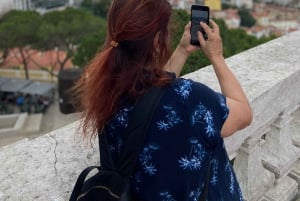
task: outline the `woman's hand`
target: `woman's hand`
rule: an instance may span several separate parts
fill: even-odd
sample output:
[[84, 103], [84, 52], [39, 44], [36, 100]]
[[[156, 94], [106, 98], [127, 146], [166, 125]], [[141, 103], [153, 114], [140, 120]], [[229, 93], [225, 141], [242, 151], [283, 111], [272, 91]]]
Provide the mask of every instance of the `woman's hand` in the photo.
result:
[[199, 47], [191, 45], [190, 43], [191, 37], [190, 30], [191, 26], [191, 22], [189, 22], [185, 27], [184, 32], [181, 39], [179, 44], [178, 46], [182, 52], [188, 56], [193, 52], [196, 52], [194, 51], [199, 50]]
[[212, 25], [212, 28], [211, 28], [206, 24], [202, 22], [200, 24], [206, 33], [208, 38], [209, 39], [205, 40], [202, 33], [200, 32], [198, 32], [198, 41], [199, 39], [201, 49], [207, 57], [212, 63], [216, 59], [223, 58], [223, 53], [222, 40], [220, 36], [220, 33], [218, 25], [212, 20], [210, 20], [210, 24]]
[[164, 70], [175, 73], [178, 78], [179, 76], [181, 71], [187, 59], [191, 53], [197, 51], [195, 50], [199, 50], [199, 47], [194, 46], [190, 44], [191, 34], [190, 36], [190, 31], [191, 23], [189, 22], [185, 27], [184, 32], [181, 39], [179, 44], [168, 61], [164, 67]]

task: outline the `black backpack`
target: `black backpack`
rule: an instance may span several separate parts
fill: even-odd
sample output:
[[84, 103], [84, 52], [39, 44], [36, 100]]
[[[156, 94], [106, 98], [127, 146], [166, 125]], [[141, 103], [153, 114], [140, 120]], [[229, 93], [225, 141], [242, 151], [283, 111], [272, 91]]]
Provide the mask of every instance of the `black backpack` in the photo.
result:
[[[127, 133], [128, 133], [128, 138], [124, 147], [124, 149], [116, 165], [112, 160], [111, 154], [109, 150], [105, 131], [99, 136], [99, 143], [101, 155], [101, 166], [94, 166], [88, 167], [82, 171], [78, 178], [71, 195], [70, 200], [71, 201], [133, 201], [138, 200], [131, 191], [129, 183], [129, 178], [133, 173], [137, 161], [138, 155], [143, 144], [146, 132], [149, 126], [154, 112], [161, 97], [165, 91], [163, 87], [152, 87], [149, 91], [139, 99], [135, 108], [134, 107], [133, 115], [129, 122]], [[90, 172], [95, 169], [98, 169], [97, 173], [86, 180], [86, 178]]]

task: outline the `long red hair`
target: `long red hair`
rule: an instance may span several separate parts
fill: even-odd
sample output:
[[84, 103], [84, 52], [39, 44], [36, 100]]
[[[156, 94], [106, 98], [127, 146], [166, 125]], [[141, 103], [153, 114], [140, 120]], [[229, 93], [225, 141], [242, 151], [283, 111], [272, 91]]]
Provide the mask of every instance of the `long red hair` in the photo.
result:
[[[138, 96], [144, 93], [146, 89], [153, 85], [161, 86], [170, 82], [171, 78], [163, 71], [163, 67], [167, 61], [170, 55], [168, 26], [171, 13], [171, 8], [167, 0], [113, 0], [108, 13], [108, 29], [105, 43], [101, 52], [95, 56], [86, 68], [85, 71], [74, 88], [79, 108], [83, 116], [82, 121], [83, 137], [89, 136], [94, 137], [101, 131], [119, 107], [120, 97], [127, 96], [133, 100]], [[110, 45], [112, 41], [116, 42], [117, 46]]]

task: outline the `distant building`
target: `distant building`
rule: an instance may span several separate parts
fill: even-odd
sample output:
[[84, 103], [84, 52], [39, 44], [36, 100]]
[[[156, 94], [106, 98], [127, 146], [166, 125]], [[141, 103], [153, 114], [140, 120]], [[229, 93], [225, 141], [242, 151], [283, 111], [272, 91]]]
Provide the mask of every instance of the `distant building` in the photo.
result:
[[68, 1], [66, 0], [39, 0], [41, 1], [36, 1], [35, 6], [35, 10], [42, 14], [52, 11], [57, 10], [62, 10], [66, 8], [67, 5], [68, 7]]
[[255, 3], [254, 6], [253, 12], [251, 12], [251, 15], [256, 19], [257, 25], [267, 27], [271, 27], [271, 34], [276, 33], [274, 34], [279, 35], [278, 33], [280, 33], [280, 35], [284, 34], [291, 32], [295, 30], [300, 30], [300, 14], [298, 9], [271, 4]]
[[286, 5], [290, 4], [293, 0], [260, 0], [260, 2], [267, 3], [273, 3], [281, 5]]
[[13, 8], [13, 9], [18, 10], [25, 10], [23, 11], [29, 10], [33, 10], [34, 8], [34, 3], [33, 5], [32, 0], [13, 0], [14, 7]]
[[83, 0], [0, 0], [0, 17], [11, 10], [21, 10], [25, 11], [30, 10], [35, 10], [41, 13], [42, 14], [50, 11], [57, 10], [61, 10], [66, 8], [67, 7], [79, 7]]
[[251, 13], [252, 17], [256, 20], [256, 24], [260, 26], [269, 26], [270, 24], [270, 15], [268, 11], [264, 11], [262, 12], [255, 12]]
[[202, 0], [168, 0], [170, 4], [171, 4], [173, 8], [178, 9], [183, 9], [189, 11], [190, 11], [191, 5], [195, 4], [200, 5], [204, 5], [204, 1]]
[[211, 17], [213, 18], [220, 19], [224, 20], [224, 21], [228, 28], [232, 29], [237, 28], [239, 28], [241, 23], [241, 19], [238, 13], [238, 10], [236, 9], [228, 9], [221, 11], [217, 11], [211, 12]]
[[222, 10], [221, 0], [205, 0], [204, 2], [204, 6], [205, 5], [210, 7], [210, 10], [218, 11]]
[[10, 0], [1, 0], [0, 3], [0, 17], [1, 17], [6, 13], [13, 9], [13, 2]]
[[81, 4], [83, 0], [68, 0], [68, 6], [75, 7], [79, 7]]
[[300, 25], [298, 21], [296, 20], [283, 20], [285, 21], [279, 20], [272, 20], [271, 22], [270, 20], [270, 25], [277, 28], [278, 29], [283, 31], [284, 33], [285, 34], [293, 31], [298, 30], [300, 29]]
[[253, 0], [224, 0], [221, 2], [228, 4], [241, 8], [242, 7], [244, 7], [248, 9], [252, 9], [253, 5]]
[[254, 36], [259, 39], [259, 38], [263, 37], [267, 37], [270, 36], [271, 30], [272, 30], [271, 27], [255, 26], [254, 26], [250, 28], [245, 28], [245, 30], [247, 33], [248, 34]]

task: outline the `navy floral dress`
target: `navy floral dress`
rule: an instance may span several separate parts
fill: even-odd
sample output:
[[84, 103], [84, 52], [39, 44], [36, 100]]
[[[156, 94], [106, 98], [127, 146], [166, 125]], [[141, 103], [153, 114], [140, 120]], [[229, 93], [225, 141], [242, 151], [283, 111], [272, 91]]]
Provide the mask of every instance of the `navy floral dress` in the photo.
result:
[[[211, 166], [207, 201], [242, 201], [242, 194], [235, 175], [224, 146], [224, 142], [220, 134], [221, 129], [224, 122], [228, 115], [228, 110], [225, 97], [202, 84], [191, 80], [181, 78], [177, 78], [171, 84], [162, 98], [154, 116], [146, 137], [144, 145], [140, 153], [138, 162], [135, 173], [131, 179], [133, 188], [142, 201], [197, 201], [203, 189], [207, 174], [208, 162]], [[132, 105], [121, 108], [115, 115], [106, 128], [108, 141], [113, 158], [117, 160], [122, 150], [126, 134], [124, 131], [128, 124], [128, 120], [134, 107]], [[209, 162], [209, 155], [212, 156]]]

